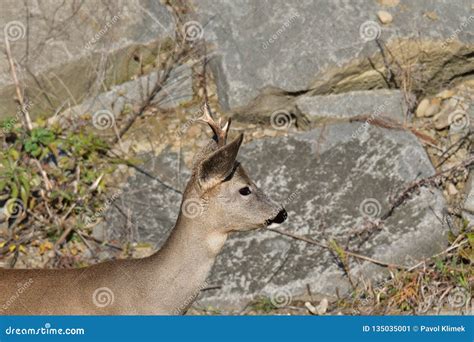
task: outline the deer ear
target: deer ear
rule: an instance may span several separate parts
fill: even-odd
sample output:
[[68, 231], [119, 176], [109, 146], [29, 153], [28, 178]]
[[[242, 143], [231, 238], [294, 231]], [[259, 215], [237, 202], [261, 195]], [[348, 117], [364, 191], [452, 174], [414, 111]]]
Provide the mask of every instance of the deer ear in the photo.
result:
[[204, 191], [211, 188], [225, 180], [231, 174], [234, 169], [237, 155], [243, 139], [243, 134], [240, 134], [234, 141], [218, 149], [202, 161], [197, 170], [198, 183]]

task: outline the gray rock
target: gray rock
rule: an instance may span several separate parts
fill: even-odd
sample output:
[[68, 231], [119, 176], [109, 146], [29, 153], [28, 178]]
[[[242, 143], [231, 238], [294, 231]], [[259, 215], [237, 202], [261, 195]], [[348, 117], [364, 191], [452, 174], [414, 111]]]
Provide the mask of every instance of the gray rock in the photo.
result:
[[[444, 207], [444, 199], [439, 191], [423, 189], [394, 212], [384, 223], [381, 229], [371, 232], [369, 222], [376, 222], [389, 208], [389, 199], [415, 178], [430, 176], [434, 171], [425, 152], [414, 136], [408, 133], [371, 127], [362, 134], [355, 134], [363, 124], [339, 124], [328, 126], [323, 132], [318, 129], [305, 133], [283, 138], [257, 141], [245, 146], [241, 153], [242, 164], [249, 169], [249, 173], [268, 194], [284, 203], [289, 215], [289, 220], [281, 229], [297, 234], [309, 236], [315, 240], [324, 243], [334, 238], [342, 246], [348, 246], [352, 250], [385, 262], [412, 265], [418, 260], [442, 250], [447, 230], [437, 219]], [[216, 306], [228, 310], [239, 310], [247, 301], [260, 295], [272, 296], [281, 291], [295, 295], [304, 293], [307, 283], [313, 292], [328, 295], [343, 294], [350, 289], [347, 279], [331, 253], [327, 250], [265, 231], [232, 237], [217, 261], [209, 282], [223, 286], [220, 290], [207, 291], [201, 296], [200, 304]], [[380, 267], [352, 259], [351, 271], [355, 279], [362, 276], [374, 279], [385, 274]]]
[[302, 113], [306, 115], [312, 120], [319, 119], [332, 119], [349, 118], [362, 115], [366, 115], [373, 118], [388, 118], [401, 123], [406, 112], [406, 106], [401, 92], [397, 90], [376, 90], [372, 91], [357, 91], [334, 95], [318, 96], [302, 96], [295, 102]]
[[[390, 26], [379, 25], [376, 12], [385, 8], [376, 2], [368, 1], [359, 2], [312, 0], [290, 2], [282, 0], [253, 2], [242, 0], [224, 0], [217, 3], [212, 0], [204, 0], [195, 3], [197, 17], [203, 28], [204, 37], [216, 46], [216, 50], [220, 57], [214, 59], [213, 67], [218, 84], [219, 99], [224, 108], [229, 109], [244, 105], [257, 95], [260, 90], [266, 86], [273, 86], [292, 92], [308, 91], [321, 72], [335, 66], [341, 66], [352, 60], [367, 58], [379, 50], [374, 40], [378, 32], [384, 41], [388, 41], [392, 38], [414, 38], [418, 42], [423, 39], [450, 42], [454, 40], [472, 44], [474, 39], [468, 20], [472, 2], [468, 0], [444, 0], [436, 2], [436, 6], [429, 0], [404, 3], [388, 10], [393, 16], [393, 22]], [[356, 69], [347, 74], [347, 78], [356, 78], [364, 71], [376, 73], [368, 64], [364, 70]], [[435, 11], [439, 18], [434, 21], [424, 14], [430, 11]], [[365, 85], [366, 89], [374, 89], [375, 83]], [[430, 54], [430, 58], [439, 58], [440, 54]], [[427, 73], [436, 73], [435, 68]], [[384, 83], [378, 83], [377, 87], [382, 87]]]
[[143, 156], [144, 164], [140, 166], [142, 172], [137, 171], [129, 180], [123, 189], [123, 193], [114, 203], [106, 215], [107, 229], [107, 239], [125, 242], [147, 242], [156, 243], [158, 248], [165, 242], [174, 225], [178, 215], [181, 198], [181, 192], [189, 175], [189, 171], [182, 167], [178, 167], [178, 155], [166, 150], [157, 157], [148, 155]]
[[[440, 251], [444, 246], [446, 229], [438, 220], [445, 205], [441, 193], [433, 189], [422, 189], [402, 205], [377, 229], [370, 229], [390, 207], [389, 199], [415, 179], [432, 175], [434, 171], [422, 147], [411, 133], [395, 130], [388, 130], [360, 123], [329, 124], [324, 130], [317, 129], [284, 137], [254, 141], [241, 149], [240, 158], [254, 180], [273, 198], [284, 204], [289, 214], [289, 220], [280, 228], [292, 233], [309, 236], [322, 243], [327, 243], [332, 239], [352, 250], [385, 262], [412, 265], [418, 260]], [[201, 295], [197, 305], [214, 306], [226, 312], [240, 310], [249, 301], [259, 296], [271, 296], [280, 290], [293, 295], [303, 294], [308, 283], [313, 293], [328, 295], [344, 294], [350, 289], [348, 281], [333, 254], [327, 250], [268, 231], [262, 231], [236, 234], [230, 238], [218, 258], [208, 281], [211, 285], [219, 285], [220, 289], [204, 291]], [[114, 210], [107, 216], [116, 238], [135, 238], [131, 241], [154, 241], [159, 247], [165, 240], [177, 216], [180, 194], [145, 176], [138, 174], [129, 181], [120, 206], [130, 209], [133, 219], [128, 226], [124, 215]], [[182, 189], [184, 176], [177, 182], [177, 155], [166, 151], [146, 169], [169, 185]], [[351, 273], [355, 280], [362, 276], [374, 279], [385, 275], [384, 269], [360, 260], [351, 260]]]
[[[149, 64], [155, 60], [153, 44], [168, 37], [174, 38], [174, 26], [172, 18], [166, 7], [156, 1], [144, 0], [132, 0], [126, 3], [116, 2], [58, 2], [54, 0], [21, 2], [12, 0], [2, 2], [2, 10], [0, 14], [0, 35], [3, 43], [4, 35], [8, 34], [14, 59], [18, 63], [17, 72], [22, 84], [28, 88], [28, 94], [33, 103], [31, 113], [53, 112], [65, 102], [73, 105], [81, 103], [83, 99], [95, 95], [110, 86], [121, 83], [139, 74], [141, 64], [133, 59], [134, 54], [141, 55], [143, 64]], [[14, 88], [7, 60], [3, 57], [0, 61], [0, 117], [13, 114], [16, 109], [14, 98]]]
[[473, 217], [474, 215], [474, 172], [472, 171], [471, 171], [468, 178], [465, 190], [465, 192], [464, 209], [469, 212], [471, 217]]
[[[88, 99], [79, 105], [72, 107], [61, 114], [68, 119], [72, 117], [80, 116], [87, 113], [100, 115], [100, 112], [104, 111], [111, 114], [116, 118], [125, 110], [141, 104], [150, 94], [157, 80], [158, 75], [157, 71], [150, 74], [139, 78], [113, 87], [110, 91], [102, 93], [95, 97]], [[183, 65], [175, 68], [160, 92], [156, 95], [152, 103], [157, 105], [162, 108], [171, 108], [179, 106], [182, 103], [191, 100], [193, 95], [191, 67]]]

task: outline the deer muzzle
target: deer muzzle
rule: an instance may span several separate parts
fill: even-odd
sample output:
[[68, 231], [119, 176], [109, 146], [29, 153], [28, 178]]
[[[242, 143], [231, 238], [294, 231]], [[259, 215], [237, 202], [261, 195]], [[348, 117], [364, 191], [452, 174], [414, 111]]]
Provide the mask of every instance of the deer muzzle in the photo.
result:
[[283, 207], [278, 213], [276, 216], [271, 219], [268, 219], [266, 222], [267, 226], [268, 226], [274, 223], [279, 224], [283, 223], [283, 222], [287, 219], [288, 215], [285, 209]]

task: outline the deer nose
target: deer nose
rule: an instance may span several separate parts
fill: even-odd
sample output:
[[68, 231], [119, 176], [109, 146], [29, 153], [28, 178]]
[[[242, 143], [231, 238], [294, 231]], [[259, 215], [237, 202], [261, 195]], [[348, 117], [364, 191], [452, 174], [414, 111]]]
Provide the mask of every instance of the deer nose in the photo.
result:
[[267, 220], [267, 225], [269, 225], [273, 223], [280, 224], [284, 222], [287, 218], [288, 216], [286, 211], [283, 207], [274, 218]]

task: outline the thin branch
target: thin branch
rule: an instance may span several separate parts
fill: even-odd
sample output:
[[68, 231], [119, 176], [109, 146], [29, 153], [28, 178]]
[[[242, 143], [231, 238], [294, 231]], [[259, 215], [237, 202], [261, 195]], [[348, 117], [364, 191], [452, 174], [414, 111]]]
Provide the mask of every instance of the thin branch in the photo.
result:
[[19, 102], [23, 116], [23, 120], [25, 128], [30, 133], [33, 128], [27, 107], [25, 105], [24, 99], [21, 90], [16, 71], [16, 68], [13, 60], [11, 51], [10, 47], [10, 43], [7, 35], [5, 35], [5, 40], [6, 52], [7, 56], [10, 66], [12, 76], [15, 86], [16, 93], [18, 102]]
[[412, 271], [417, 268], [421, 266], [427, 264], [425, 263], [433, 259], [446, 254], [453, 250], [454, 250], [464, 245], [469, 241], [467, 239], [457, 244], [454, 244], [445, 250], [441, 252], [431, 256], [423, 260], [417, 264], [407, 269], [408, 272]]
[[[308, 243], [314, 245], [321, 247], [325, 249], [333, 251], [333, 248], [327, 245], [307, 237], [291, 233], [275, 228], [267, 228], [267, 230], [298, 240], [300, 240]], [[400, 265], [388, 263], [363, 255], [357, 253], [344, 250], [344, 253], [352, 257], [366, 261], [385, 267], [401, 269], [406, 269], [406, 267]]]
[[381, 220], [384, 220], [391, 216], [394, 210], [405, 202], [415, 190], [423, 186], [426, 186], [434, 183], [442, 176], [447, 173], [450, 173], [459, 169], [465, 168], [469, 166], [474, 163], [474, 157], [472, 157], [446, 170], [437, 172], [437, 173], [429, 177], [421, 179], [417, 181], [413, 182], [404, 190], [401, 193], [393, 203], [391, 207], [381, 218]]

